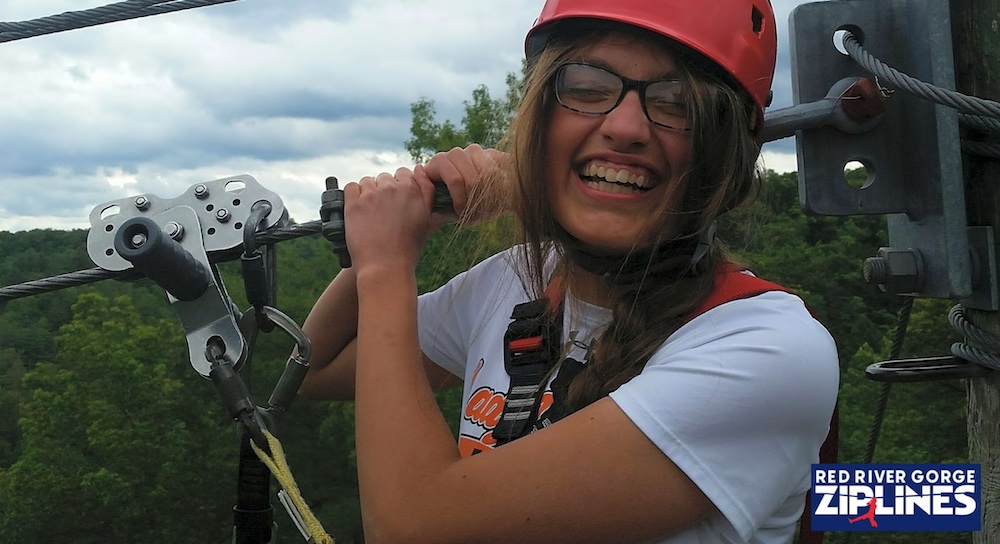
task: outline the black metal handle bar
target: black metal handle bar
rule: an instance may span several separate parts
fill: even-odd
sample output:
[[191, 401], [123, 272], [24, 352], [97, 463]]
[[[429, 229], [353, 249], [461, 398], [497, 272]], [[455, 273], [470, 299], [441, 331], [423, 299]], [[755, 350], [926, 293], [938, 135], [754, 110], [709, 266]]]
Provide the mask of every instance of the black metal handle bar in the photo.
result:
[[132, 264], [134, 268], [155, 282], [176, 298], [183, 301], [195, 300], [204, 294], [208, 288], [210, 280], [210, 274], [203, 264], [177, 242], [164, 234], [159, 225], [149, 217], [134, 217], [125, 222], [115, 236], [114, 247], [118, 254]]
[[[349, 268], [353, 265], [346, 243], [346, 226], [344, 218], [344, 193], [338, 186], [338, 180], [334, 177], [327, 177], [326, 182], [326, 189], [323, 193], [321, 199], [320, 216], [322, 224], [322, 235], [331, 242], [332, 249], [337, 255], [340, 262], [341, 268]], [[438, 212], [446, 212], [453, 211], [453, 202], [451, 196], [443, 182], [435, 181], [434, 198], [431, 211]]]

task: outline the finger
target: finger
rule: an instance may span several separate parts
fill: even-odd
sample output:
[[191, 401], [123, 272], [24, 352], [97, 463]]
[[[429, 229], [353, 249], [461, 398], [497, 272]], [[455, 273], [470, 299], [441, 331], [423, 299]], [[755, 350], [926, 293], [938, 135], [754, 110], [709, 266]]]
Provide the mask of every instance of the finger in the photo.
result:
[[[361, 190], [360, 182], [364, 182], [366, 178], [362, 178], [359, 182], [351, 182], [346, 185], [343, 190], [345, 196], [345, 200], [349, 198], [354, 199], [360, 194]], [[367, 178], [370, 180], [372, 178]]]
[[429, 175], [427, 171], [426, 166], [422, 164], [417, 164], [413, 170], [413, 177], [419, 182], [425, 182], [433, 183], [433, 179]]
[[413, 178], [414, 174], [411, 170], [405, 167], [400, 167], [394, 172], [393, 177], [397, 182], [407, 181]]
[[386, 184], [390, 182], [394, 182], [395, 178], [391, 175], [385, 172], [382, 172], [374, 176], [375, 185], [376, 187], [382, 184]]
[[467, 185], [475, 182], [474, 175], [474, 170], [472, 170], [472, 177], [466, 177], [471, 171], [467, 168], [460, 168], [458, 162], [467, 162], [467, 158], [463, 157], [465, 152], [460, 148], [456, 148], [450, 151], [439, 153], [430, 159], [424, 168], [430, 179], [442, 182], [447, 186], [452, 200], [454, 209], [460, 216], [467, 204]]
[[416, 183], [420, 189], [425, 201], [432, 213], [442, 213], [448, 215], [455, 215], [450, 208], [446, 210], [439, 209], [435, 207], [435, 202], [437, 198], [437, 185], [427, 174], [423, 166], [418, 164], [414, 168], [411, 174], [412, 181]]
[[496, 149], [491, 148], [483, 150], [483, 155], [486, 160], [482, 163], [485, 169], [495, 169], [504, 163], [509, 157], [508, 153]]

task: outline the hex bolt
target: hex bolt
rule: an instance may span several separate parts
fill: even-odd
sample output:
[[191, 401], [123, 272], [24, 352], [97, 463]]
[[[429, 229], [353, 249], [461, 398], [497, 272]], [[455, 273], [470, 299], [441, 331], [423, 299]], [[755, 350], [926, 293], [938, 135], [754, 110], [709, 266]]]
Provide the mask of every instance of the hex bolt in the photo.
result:
[[338, 180], [335, 176], [330, 176], [325, 179], [325, 186], [327, 190], [334, 190], [338, 189]]
[[148, 240], [146, 235], [142, 233], [137, 233], [132, 236], [131, 240], [131, 244], [133, 248], [138, 248], [144, 245]]
[[183, 237], [184, 231], [183, 225], [182, 225], [175, 221], [169, 221], [165, 226], [163, 230], [170, 238], [176, 241], [180, 241]]
[[137, 196], [134, 202], [135, 207], [140, 211], [144, 211], [149, 208], [150, 204], [150, 200], [144, 196]]
[[199, 199], [206, 199], [209, 195], [209, 191], [206, 185], [200, 184], [194, 187], [194, 195]]
[[910, 294], [920, 292], [923, 287], [924, 279], [922, 260], [919, 252], [909, 249], [884, 247], [879, 249], [876, 256], [866, 259], [863, 266], [863, 275], [866, 283], [875, 284], [884, 292], [892, 294]]
[[221, 208], [216, 211], [215, 215], [217, 220], [221, 223], [225, 223], [229, 221], [231, 217], [229, 210], [225, 208]]

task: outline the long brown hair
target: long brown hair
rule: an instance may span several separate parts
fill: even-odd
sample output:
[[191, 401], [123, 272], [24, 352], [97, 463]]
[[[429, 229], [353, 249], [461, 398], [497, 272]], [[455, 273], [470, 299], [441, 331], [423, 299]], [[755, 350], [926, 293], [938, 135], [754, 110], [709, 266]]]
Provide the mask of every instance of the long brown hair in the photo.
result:
[[[648, 39], [662, 45], [676, 58], [679, 76], [690, 91], [692, 162], [661, 209], [666, 221], [673, 221], [669, 232], [680, 233], [679, 238], [665, 239], [654, 234], [655, 247], [676, 247], [676, 242], [688, 240], [691, 248], [717, 217], [757, 195], [762, 175], [756, 161], [759, 149], [753, 135], [753, 103], [714, 70], [710, 62], [667, 38], [631, 27], [625, 27], [637, 39]], [[620, 26], [555, 33], [544, 50], [530, 62], [521, 104], [501, 145], [511, 156], [503, 174], [508, 193], [493, 192], [477, 204], [493, 209], [511, 209], [519, 221], [518, 241], [525, 268], [519, 272], [526, 290], [539, 297], [554, 274], [560, 276], [570, 291], [580, 270], [566, 254], [567, 235], [552, 218], [545, 172], [548, 122], [557, 103], [551, 86], [555, 71], [578, 50], [624, 27]], [[565, 408], [569, 413], [600, 399], [639, 373], [664, 341], [684, 323], [684, 317], [707, 298], [713, 287], [716, 267], [727, 258], [724, 249], [716, 242], [700, 267], [701, 273], [693, 274], [687, 266], [656, 266], [665, 259], [655, 251], [640, 275], [605, 274], [604, 278], [613, 288], [612, 321], [596, 340], [588, 365], [571, 383]], [[555, 272], [545, 266], [555, 258]], [[679, 257], [689, 263], [691, 252]]]

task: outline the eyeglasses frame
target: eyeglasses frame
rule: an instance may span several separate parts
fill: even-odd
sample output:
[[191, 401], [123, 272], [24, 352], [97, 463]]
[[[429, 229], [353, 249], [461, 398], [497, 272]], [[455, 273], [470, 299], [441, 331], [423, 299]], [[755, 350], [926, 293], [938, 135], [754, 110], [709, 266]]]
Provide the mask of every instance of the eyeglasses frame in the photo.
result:
[[[582, 61], [575, 61], [561, 64], [554, 73], [553, 80], [553, 90], [558, 103], [563, 107], [569, 110], [586, 115], [606, 115], [619, 106], [628, 92], [635, 89], [639, 95], [640, 102], [643, 112], [647, 119], [656, 126], [679, 131], [690, 131], [692, 127], [675, 127], [653, 120], [648, 111], [646, 101], [646, 91], [649, 86], [655, 83], [668, 82], [681, 83], [678, 78], [668, 78], [653, 80], [637, 80], [625, 77], [607, 68]], [[559, 94], [559, 81], [566, 67], [576, 65], [585, 66], [603, 71], [616, 77], [622, 81], [622, 89], [615, 103], [604, 112], [590, 112], [577, 109], [565, 104]]]

